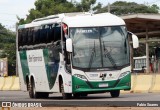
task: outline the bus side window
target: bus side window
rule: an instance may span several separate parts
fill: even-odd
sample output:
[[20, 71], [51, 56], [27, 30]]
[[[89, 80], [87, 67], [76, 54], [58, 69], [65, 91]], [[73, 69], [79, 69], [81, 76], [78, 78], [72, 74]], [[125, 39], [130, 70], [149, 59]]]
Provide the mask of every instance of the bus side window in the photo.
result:
[[46, 25], [42, 25], [44, 26], [41, 26], [40, 35], [40, 43], [45, 43], [46, 41], [47, 32]]
[[33, 37], [33, 28], [30, 28], [28, 32], [28, 43], [26, 44], [31, 45], [32, 45]]
[[54, 42], [59, 41], [57, 40], [61, 40], [61, 26], [59, 24], [55, 24], [54, 35]]
[[42, 33], [43, 29], [43, 26], [41, 26], [40, 29], [40, 34], [39, 39], [39, 43], [42, 43], [43, 41], [43, 37], [42, 39], [43, 35], [43, 31]]
[[25, 44], [25, 29], [23, 29], [22, 32], [22, 46], [26, 45]]
[[41, 27], [35, 27], [34, 29], [33, 42], [34, 44], [38, 44], [39, 43], [39, 39], [40, 29], [39, 28]]
[[50, 24], [48, 27], [47, 32], [47, 43], [49, 43], [53, 41], [54, 35], [54, 27], [51, 27], [54, 25]]
[[25, 29], [24, 32], [23, 44], [26, 45], [27, 45], [28, 39], [28, 29]]
[[45, 28], [45, 43], [50, 43], [48, 42], [49, 40], [49, 25], [46, 25]]
[[55, 34], [54, 36], [55, 30], [55, 24], [52, 24], [50, 28], [50, 37], [49, 35], [50, 42], [54, 42], [54, 40]]
[[32, 40], [33, 44], [36, 44], [36, 30], [37, 32], [36, 28], [34, 28], [33, 33], [33, 42]]
[[22, 30], [18, 30], [18, 49], [21, 45], [22, 47]]

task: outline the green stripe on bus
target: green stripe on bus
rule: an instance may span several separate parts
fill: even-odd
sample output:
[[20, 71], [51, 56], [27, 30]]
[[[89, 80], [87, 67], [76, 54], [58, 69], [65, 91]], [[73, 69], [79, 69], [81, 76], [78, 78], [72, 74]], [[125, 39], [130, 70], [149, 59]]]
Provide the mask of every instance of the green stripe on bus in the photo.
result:
[[45, 67], [46, 71], [49, 84], [49, 88], [52, 89], [55, 83], [57, 75], [57, 72], [56, 75], [53, 71], [54, 68], [53, 68], [52, 64], [49, 64], [49, 62], [52, 62], [51, 57], [50, 59], [49, 52], [51, 50], [47, 49], [43, 49], [43, 54], [45, 63]]
[[21, 64], [23, 74], [23, 78], [26, 83], [26, 76], [30, 74], [28, 64], [26, 51], [21, 51], [19, 52]]

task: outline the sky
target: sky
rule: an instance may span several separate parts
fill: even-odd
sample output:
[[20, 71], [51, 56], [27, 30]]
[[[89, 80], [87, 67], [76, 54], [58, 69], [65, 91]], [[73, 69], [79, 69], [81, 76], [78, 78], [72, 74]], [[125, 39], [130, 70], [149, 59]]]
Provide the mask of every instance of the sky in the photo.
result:
[[[18, 20], [17, 21], [17, 16], [19, 16], [21, 18], [26, 18], [26, 15], [30, 13], [27, 12], [32, 8], [34, 8], [34, 2], [37, 0], [0, 0], [0, 23], [8, 29], [13, 30], [11, 31], [15, 31], [15, 25]], [[154, 4], [158, 4], [160, 7], [159, 3], [160, 5], [160, 0], [119, 0], [117, 1], [123, 1], [134, 2], [142, 4], [150, 4], [150, 5], [154, 3]], [[97, 1], [97, 2], [101, 2], [103, 5], [104, 6], [108, 4], [108, 3], [112, 3], [116, 1], [118, 0], [98, 0]], [[78, 2], [81, 0], [77, 0]], [[67, 0], [70, 1], [72, 0]]]

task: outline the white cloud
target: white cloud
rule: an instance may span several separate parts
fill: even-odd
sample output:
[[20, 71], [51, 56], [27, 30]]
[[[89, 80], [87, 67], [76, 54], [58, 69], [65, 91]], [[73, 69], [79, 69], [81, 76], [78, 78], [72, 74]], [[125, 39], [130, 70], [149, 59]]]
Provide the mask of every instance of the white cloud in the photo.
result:
[[0, 0], [0, 5], [6, 3], [10, 2], [8, 1], [10, 0]]

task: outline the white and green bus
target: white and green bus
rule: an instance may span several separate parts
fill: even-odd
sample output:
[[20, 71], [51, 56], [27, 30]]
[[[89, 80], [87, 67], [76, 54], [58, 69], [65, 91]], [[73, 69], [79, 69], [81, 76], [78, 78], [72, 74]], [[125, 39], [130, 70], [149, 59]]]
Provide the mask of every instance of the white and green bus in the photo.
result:
[[118, 97], [120, 94], [120, 90], [130, 90], [131, 86], [131, 74], [130, 57], [130, 53], [129, 36], [132, 36], [133, 47], [136, 48], [138, 47], [138, 38], [131, 33], [127, 32], [126, 26], [124, 21], [120, 18], [116, 16], [109, 13], [96, 14], [83, 13], [79, 14], [59, 14], [37, 19], [28, 24], [20, 25], [18, 28], [17, 43], [18, 41], [17, 49], [18, 69], [20, 80], [21, 90], [28, 91], [30, 98], [48, 97], [49, 94], [58, 92], [62, 94], [63, 99], [71, 98], [72, 94], [74, 97], [87, 96], [88, 94], [110, 92], [112, 97]]

